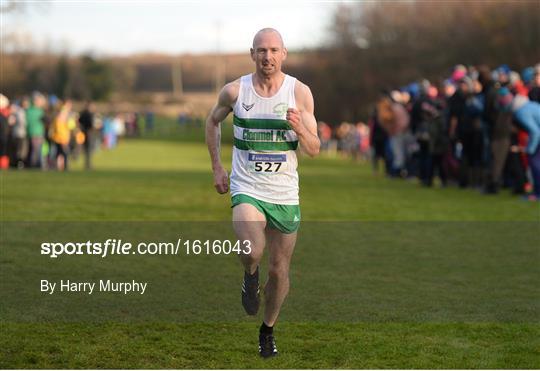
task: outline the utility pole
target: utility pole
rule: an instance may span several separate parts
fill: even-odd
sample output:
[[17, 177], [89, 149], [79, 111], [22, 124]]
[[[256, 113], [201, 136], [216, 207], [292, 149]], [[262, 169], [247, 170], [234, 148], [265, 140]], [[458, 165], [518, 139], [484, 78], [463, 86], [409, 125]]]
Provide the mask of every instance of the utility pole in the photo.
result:
[[181, 67], [181, 57], [178, 57], [178, 59], [174, 59], [172, 63], [172, 70], [171, 70], [173, 90], [173, 95], [176, 97], [181, 97], [183, 94], [182, 70]]
[[215, 90], [217, 94], [225, 83], [225, 70], [224, 61], [221, 54], [221, 39], [222, 23], [219, 19], [216, 22], [216, 69], [215, 86]]

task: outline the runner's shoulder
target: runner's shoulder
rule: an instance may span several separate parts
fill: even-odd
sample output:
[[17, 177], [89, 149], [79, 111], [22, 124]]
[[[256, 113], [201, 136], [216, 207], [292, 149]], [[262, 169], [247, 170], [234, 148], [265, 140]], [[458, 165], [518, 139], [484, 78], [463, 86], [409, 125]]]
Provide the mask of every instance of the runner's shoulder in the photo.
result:
[[219, 100], [220, 98], [220, 103], [224, 105], [233, 105], [236, 101], [238, 97], [239, 93], [240, 85], [240, 79], [238, 79], [233, 81], [226, 84], [222, 89], [220, 93]]
[[311, 91], [311, 90], [308, 85], [297, 79], [295, 85], [294, 89], [295, 99], [300, 104], [304, 105], [304, 104], [308, 105], [310, 104], [308, 103], [313, 101], [313, 97]]

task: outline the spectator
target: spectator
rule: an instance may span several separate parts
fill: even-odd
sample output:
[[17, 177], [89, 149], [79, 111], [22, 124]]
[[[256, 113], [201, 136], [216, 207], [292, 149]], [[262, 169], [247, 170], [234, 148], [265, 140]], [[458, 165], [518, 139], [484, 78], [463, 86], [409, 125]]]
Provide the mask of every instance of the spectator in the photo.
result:
[[5, 95], [0, 94], [0, 169], [7, 169], [9, 166], [8, 148], [9, 132], [9, 123], [10, 113], [9, 100]]
[[63, 104], [62, 104], [59, 112], [55, 118], [51, 126], [51, 133], [50, 137], [54, 147], [55, 159], [55, 168], [62, 171], [66, 171], [68, 168], [68, 157], [70, 138], [70, 130], [68, 124], [72, 102], [68, 100]]
[[533, 194], [531, 198], [533, 200], [538, 200], [540, 197], [540, 103], [530, 101], [526, 96], [516, 95], [513, 100], [512, 105], [512, 111], [516, 120], [529, 135], [529, 140], [525, 151], [526, 151], [532, 175], [533, 187]]
[[462, 188], [472, 185], [476, 187], [481, 186], [482, 174], [483, 134], [482, 116], [484, 107], [484, 100], [481, 94], [481, 85], [476, 83], [470, 77], [466, 76], [460, 81], [459, 86], [460, 97], [458, 110], [459, 118], [457, 122], [457, 127], [454, 126], [457, 121], [452, 121], [451, 134], [457, 133], [456, 137], [462, 148], [462, 154], [460, 160], [460, 176], [459, 183]]
[[330, 139], [331, 141], [332, 135], [332, 130], [330, 126], [326, 123], [322, 121], [318, 121], [318, 135], [320, 139], [321, 143], [321, 150], [325, 151], [329, 149]]
[[540, 103], [540, 64], [538, 64], [534, 67], [533, 71], [533, 75], [530, 82], [529, 83], [530, 87], [529, 94], [529, 98], [530, 100], [535, 102]]
[[[376, 174], [378, 171], [378, 167], [379, 159], [382, 159], [385, 164], [385, 169], [387, 163], [385, 150], [386, 144], [388, 137], [385, 131], [379, 122], [378, 116], [379, 117], [377, 109], [375, 109], [368, 123], [370, 130], [370, 141], [372, 149], [372, 164], [373, 170]], [[387, 174], [389, 173], [388, 167], [386, 170]]]
[[12, 109], [13, 125], [11, 131], [11, 140], [12, 144], [11, 157], [10, 161], [13, 166], [20, 169], [24, 167], [24, 161], [26, 157], [28, 148], [27, 142], [26, 119], [26, 115], [25, 111], [29, 106], [29, 101], [26, 97], [21, 100], [21, 105], [17, 104], [12, 104]]
[[492, 120], [492, 124], [490, 128], [490, 137], [491, 160], [486, 187], [485, 193], [490, 194], [497, 193], [501, 182], [502, 173], [510, 149], [512, 129], [512, 121], [513, 119], [511, 109], [512, 97], [507, 87], [503, 87], [498, 89], [496, 103], [491, 107], [492, 111], [489, 115], [490, 120]]
[[116, 146], [117, 138], [117, 133], [113, 119], [113, 114], [104, 117], [102, 130], [103, 132], [103, 146], [107, 149], [111, 149]]
[[45, 105], [45, 97], [39, 93], [35, 92], [32, 97], [32, 103], [26, 111], [27, 134], [29, 138], [29, 143], [30, 145], [27, 164], [32, 168], [42, 168], [42, 148], [45, 135], [44, 112], [43, 108]]
[[85, 169], [88, 170], [92, 168], [91, 162], [92, 150], [92, 146], [94, 133], [93, 129], [94, 121], [93, 105], [89, 100], [85, 104], [84, 109], [80, 112], [79, 119], [79, 123], [81, 130], [84, 135], [84, 139], [83, 146], [84, 153]]
[[356, 126], [358, 141], [359, 152], [361, 160], [365, 161], [369, 159], [370, 137], [370, 131], [369, 126], [362, 122], [357, 122]]
[[414, 105], [411, 114], [412, 119], [411, 124], [413, 132], [419, 144], [419, 177], [422, 184], [426, 186], [432, 186], [434, 174], [437, 172], [443, 186], [446, 186], [446, 172], [443, 166], [443, 157], [447, 150], [447, 136], [441, 103], [437, 99], [438, 92], [435, 87], [428, 83], [424, 83], [421, 95]]
[[149, 132], [153, 131], [154, 127], [154, 112], [149, 108], [148, 108], [145, 113], [145, 131]]

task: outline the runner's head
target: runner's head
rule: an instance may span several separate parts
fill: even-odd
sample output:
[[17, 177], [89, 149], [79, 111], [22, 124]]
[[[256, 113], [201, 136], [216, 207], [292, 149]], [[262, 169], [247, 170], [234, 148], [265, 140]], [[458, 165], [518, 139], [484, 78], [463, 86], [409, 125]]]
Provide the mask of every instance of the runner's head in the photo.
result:
[[284, 45], [283, 40], [279, 32], [272, 28], [264, 28], [257, 32], [253, 40], [253, 45], [251, 49], [251, 56], [256, 66], [256, 71], [266, 76], [270, 76], [280, 72], [281, 70], [282, 62], [286, 59], [287, 51]]

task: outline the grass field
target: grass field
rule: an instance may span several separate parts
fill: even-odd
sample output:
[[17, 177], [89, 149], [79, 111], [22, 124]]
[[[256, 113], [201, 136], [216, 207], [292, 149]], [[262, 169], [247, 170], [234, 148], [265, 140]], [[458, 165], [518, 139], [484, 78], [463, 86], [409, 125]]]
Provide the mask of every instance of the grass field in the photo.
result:
[[[171, 239], [179, 233], [206, 238], [222, 238], [230, 232], [230, 199], [215, 193], [202, 132], [197, 128], [179, 129], [172, 123], [159, 121], [156, 132], [141, 139], [125, 140], [115, 150], [96, 153], [94, 172], [83, 172], [79, 162], [67, 173], [26, 171], [1, 173], [2, 221], [0, 263], [0, 368], [532, 368], [540, 368], [540, 269], [539, 204], [524, 202], [506, 192], [492, 198], [471, 190], [422, 188], [414, 182], [393, 180], [373, 175], [369, 166], [334, 158], [300, 159], [302, 225], [291, 271], [292, 288], [275, 331], [281, 356], [267, 361], [257, 358], [257, 329], [262, 316], [246, 317], [240, 305], [241, 266], [233, 256], [167, 257], [131, 256], [125, 259], [63, 258], [54, 261], [39, 254], [38, 242], [44, 239], [103, 238], [112, 234], [141, 239]], [[46, 296], [38, 292], [39, 278], [47, 277], [88, 279], [98, 277], [141, 278], [154, 284], [143, 298], [132, 296]], [[223, 147], [224, 163], [230, 164], [230, 144]]]

